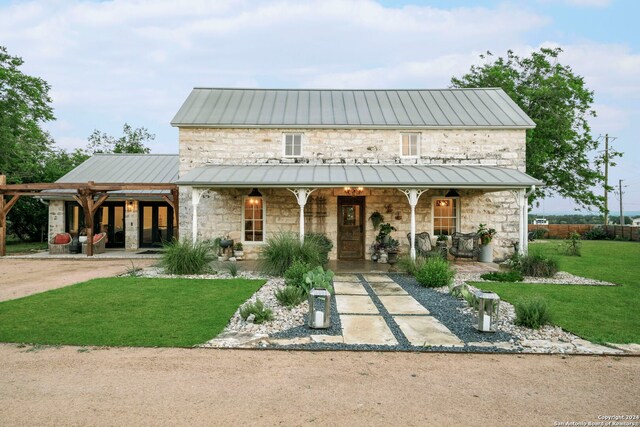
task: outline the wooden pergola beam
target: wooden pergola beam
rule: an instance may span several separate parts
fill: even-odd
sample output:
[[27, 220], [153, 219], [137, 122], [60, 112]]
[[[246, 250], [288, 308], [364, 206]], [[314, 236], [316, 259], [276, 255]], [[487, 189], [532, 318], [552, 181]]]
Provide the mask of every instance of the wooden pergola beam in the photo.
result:
[[[8, 214], [12, 207], [13, 207], [20, 197], [20, 195], [13, 195], [11, 199], [7, 201], [5, 201], [4, 195], [0, 194], [0, 256], [6, 256], [6, 239], [7, 233], [6, 229], [7, 223], [6, 219]], [[6, 184], [6, 178], [4, 175], [0, 175], [0, 185]]]

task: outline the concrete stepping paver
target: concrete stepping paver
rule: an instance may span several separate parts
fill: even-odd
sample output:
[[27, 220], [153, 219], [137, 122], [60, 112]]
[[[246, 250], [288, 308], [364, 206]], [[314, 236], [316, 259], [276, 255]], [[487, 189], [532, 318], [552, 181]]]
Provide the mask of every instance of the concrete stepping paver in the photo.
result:
[[363, 344], [386, 345], [397, 345], [398, 343], [382, 316], [370, 315], [341, 315], [342, 330], [345, 344]]
[[372, 288], [377, 295], [408, 295], [407, 293], [401, 286], [394, 282], [373, 282], [369, 283]]
[[382, 274], [364, 274], [363, 276], [366, 281], [370, 283], [379, 282], [395, 282], [388, 275]]
[[367, 291], [362, 284], [353, 282], [348, 282], [334, 281], [334, 289], [336, 295], [368, 295]]
[[356, 275], [350, 274], [340, 274], [334, 276], [334, 282], [355, 282], [359, 283], [360, 281]]
[[335, 295], [338, 313], [363, 314], [377, 314], [380, 313], [369, 296], [351, 295]]
[[415, 346], [438, 346], [461, 347], [465, 344], [447, 328], [432, 316], [394, 316], [393, 319], [399, 326], [401, 330], [408, 340]]
[[412, 297], [408, 295], [383, 295], [378, 297], [382, 303], [390, 314], [398, 314], [413, 315], [417, 314], [428, 315], [429, 311], [425, 307]]

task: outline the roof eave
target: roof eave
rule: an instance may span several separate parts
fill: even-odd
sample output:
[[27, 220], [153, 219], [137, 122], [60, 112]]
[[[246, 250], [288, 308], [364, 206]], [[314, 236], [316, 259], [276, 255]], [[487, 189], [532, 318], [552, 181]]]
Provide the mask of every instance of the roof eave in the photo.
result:
[[184, 128], [206, 128], [229, 129], [368, 129], [379, 130], [388, 129], [392, 130], [413, 129], [422, 129], [426, 130], [441, 129], [500, 130], [506, 130], [533, 129], [537, 125], [515, 125], [511, 126], [507, 125], [495, 126], [474, 126], [452, 125], [447, 126], [437, 125], [430, 126], [404, 125], [333, 125], [285, 124], [269, 125], [247, 124], [200, 124], [171, 122], [171, 127]]

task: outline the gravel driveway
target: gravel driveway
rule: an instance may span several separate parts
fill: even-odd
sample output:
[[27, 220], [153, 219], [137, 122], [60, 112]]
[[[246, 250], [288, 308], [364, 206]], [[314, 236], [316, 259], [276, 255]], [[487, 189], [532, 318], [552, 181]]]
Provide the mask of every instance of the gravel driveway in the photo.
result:
[[[0, 258], [0, 301], [13, 299], [66, 286], [99, 277], [108, 277], [124, 273], [132, 266], [131, 261], [127, 259], [112, 259], [90, 260], [81, 259], [67, 260], [18, 259], [8, 258]], [[137, 267], [144, 267], [152, 265], [157, 260], [137, 259], [133, 261]]]
[[353, 425], [531, 425], [554, 426], [554, 421], [597, 422], [600, 415], [640, 414], [640, 357], [467, 354], [285, 351], [249, 350], [119, 348], [89, 349], [74, 347], [19, 348], [15, 345], [0, 345], [0, 425]]

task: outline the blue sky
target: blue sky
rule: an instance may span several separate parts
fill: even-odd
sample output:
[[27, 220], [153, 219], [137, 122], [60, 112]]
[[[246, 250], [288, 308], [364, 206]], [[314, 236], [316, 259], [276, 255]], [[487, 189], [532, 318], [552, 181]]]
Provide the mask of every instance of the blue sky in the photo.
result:
[[[44, 1], [30, 2], [0, 1], [0, 43], [25, 60], [24, 71], [49, 81], [57, 120], [46, 126], [58, 144], [66, 148], [83, 147], [94, 128], [118, 136], [125, 121], [136, 127], [144, 126], [157, 135], [151, 151], [158, 153], [178, 152], [177, 131], [168, 124], [193, 86], [242, 87], [435, 88], [448, 86], [452, 75], [460, 75], [479, 62], [478, 55], [488, 50], [503, 56], [508, 48], [524, 56], [542, 46], [560, 46], [566, 51], [559, 59], [585, 78], [587, 86], [594, 91], [597, 117], [591, 121], [594, 136], [606, 133], [619, 137], [613, 144], [626, 154], [611, 171], [611, 184], [623, 178], [625, 211], [640, 211], [640, 150], [634, 124], [640, 122], [640, 33], [637, 29], [640, 2], [605, 0], [459, 1], [391, 1], [343, 0], [295, 1], [193, 0], [187, 3], [168, 1]], [[533, 211], [556, 212], [572, 210], [572, 202], [551, 197]], [[611, 194], [611, 204], [617, 206], [617, 195]]]

